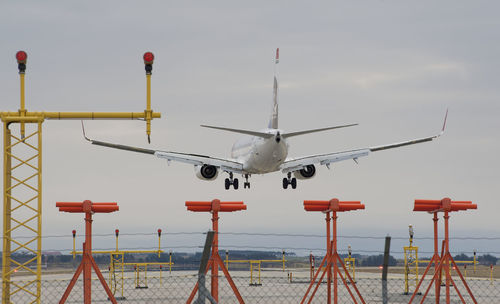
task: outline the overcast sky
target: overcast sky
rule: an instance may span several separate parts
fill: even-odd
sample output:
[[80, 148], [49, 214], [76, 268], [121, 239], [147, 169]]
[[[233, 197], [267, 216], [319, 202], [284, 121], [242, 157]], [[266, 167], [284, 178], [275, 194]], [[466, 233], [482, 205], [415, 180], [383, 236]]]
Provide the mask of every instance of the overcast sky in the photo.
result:
[[[153, 157], [93, 146], [82, 139], [80, 121], [46, 121], [43, 126], [43, 235], [69, 234], [73, 228], [83, 232], [83, 216], [57, 212], [55, 201], [118, 201], [119, 213], [95, 216], [95, 233], [111, 233], [118, 227], [124, 233], [166, 231], [206, 231], [210, 226], [209, 215], [186, 212], [185, 200], [242, 200], [249, 206], [247, 211], [222, 215], [221, 231], [324, 234], [323, 215], [303, 211], [303, 199], [329, 199], [362, 200], [367, 210], [340, 214], [340, 235], [406, 236], [408, 224], [414, 224], [416, 236], [431, 236], [431, 215], [412, 212], [414, 198], [472, 200], [479, 209], [451, 215], [451, 236], [500, 237], [498, 214], [500, 104], [499, 99], [500, 5], [495, 1], [253, 1], [87, 1], [79, 3], [56, 1], [25, 1], [0, 4], [0, 110], [15, 111], [19, 108], [19, 82], [14, 54], [21, 49], [28, 52], [26, 104], [29, 111], [143, 111], [145, 107], [145, 81], [142, 53], [152, 50], [156, 56], [152, 78], [152, 103], [154, 111], [162, 113], [162, 118], [153, 122], [151, 146], [147, 144], [144, 121], [87, 121], [87, 135], [96, 139], [165, 150], [229, 157], [231, 145], [239, 135], [200, 128], [200, 123], [255, 130], [266, 128], [271, 108], [274, 49], [280, 47], [280, 129], [292, 131], [358, 122], [356, 127], [289, 139], [291, 157], [373, 146], [439, 133], [445, 111], [450, 108], [446, 133], [435, 142], [375, 153], [359, 160], [334, 164], [331, 170], [319, 166], [315, 179], [298, 182], [298, 190], [282, 190], [282, 172], [251, 177], [252, 189], [224, 190], [225, 173], [214, 182], [198, 180], [191, 165], [167, 162]], [[241, 244], [289, 246], [295, 241], [281, 238], [248, 240], [225, 239], [227, 246]], [[480, 251], [500, 253], [499, 241], [455, 244], [461, 250], [470, 251], [477, 245]], [[71, 239], [44, 239], [44, 249], [70, 248]], [[362, 249], [383, 248], [382, 240], [376, 245], [360, 242], [355, 246]], [[167, 237], [165, 247], [187, 241]], [[324, 246], [321, 239], [316, 243], [304, 244], [315, 248]], [[423, 240], [420, 246], [432, 246], [431, 240]], [[190, 245], [201, 245], [201, 239]]]

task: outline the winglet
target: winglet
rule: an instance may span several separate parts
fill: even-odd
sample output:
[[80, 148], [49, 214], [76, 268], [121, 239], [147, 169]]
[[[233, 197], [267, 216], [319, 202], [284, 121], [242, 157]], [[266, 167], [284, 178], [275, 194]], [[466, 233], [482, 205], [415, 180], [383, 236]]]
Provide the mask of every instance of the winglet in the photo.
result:
[[92, 140], [87, 137], [85, 132], [83, 120], [81, 120], [82, 130], [83, 136], [87, 141], [92, 142]]
[[443, 133], [444, 133], [446, 125], [448, 112], [448, 108], [447, 108], [444, 120], [442, 129], [440, 133], [441, 136]]

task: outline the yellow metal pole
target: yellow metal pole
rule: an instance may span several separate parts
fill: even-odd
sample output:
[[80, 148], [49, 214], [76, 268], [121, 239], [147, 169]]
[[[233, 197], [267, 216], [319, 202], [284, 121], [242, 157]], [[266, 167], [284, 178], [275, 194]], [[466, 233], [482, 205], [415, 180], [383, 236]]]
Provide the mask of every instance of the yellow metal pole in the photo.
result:
[[73, 241], [73, 252], [72, 250], [73, 259], [77, 258], [76, 257], [76, 230], [74, 230], [72, 231]]
[[250, 262], [250, 284], [253, 284], [253, 264], [254, 263]]
[[259, 262], [258, 265], [258, 282], [260, 286], [261, 283], [261, 262]]
[[490, 265], [490, 285], [494, 284], [493, 283], [493, 265]]
[[169, 272], [171, 275], [172, 265], [172, 253], [170, 250], [169, 255]]
[[355, 278], [355, 258], [353, 258], [352, 263], [352, 270], [353, 268], [352, 274], [352, 278], [354, 282], [356, 281]]
[[135, 266], [136, 276], [136, 288], [140, 287], [139, 286], [139, 269], [138, 265]]
[[146, 52], [143, 56], [145, 67], [147, 84], [146, 85], [147, 89], [146, 87], [147, 92], [145, 116], [146, 124], [146, 131], [149, 144], [150, 142], [151, 125], [152, 113], [153, 115], [151, 108], [151, 82], [152, 66], [154, 59], [154, 54], [151, 52]]
[[113, 267], [113, 256], [114, 255], [110, 254], [110, 264], [108, 268], [109, 270], [108, 278], [110, 289], [112, 290], [113, 296], [115, 293], [116, 287], [113, 283], [112, 277]]
[[477, 264], [476, 255], [476, 250], [474, 250], [473, 259], [473, 271], [475, 275], [476, 272], [476, 262]]
[[225, 259], [226, 269], [229, 270], [229, 253], [227, 249], [226, 252], [226, 257]]
[[147, 72], [146, 76], [147, 82], [147, 102], [145, 114], [146, 124], [146, 131], [148, 138], [148, 142], [150, 142], [151, 126], [152, 113], [151, 106], [151, 74]]
[[125, 275], [124, 273], [123, 264], [125, 257], [124, 253], [123, 255], [122, 253], [120, 256], [120, 264], [122, 277], [121, 278], [121, 282], [122, 288], [121, 286], [122, 294], [122, 298], [126, 298], [123, 295], [123, 283]]
[[41, 302], [41, 280], [42, 268], [41, 270], [42, 262], [42, 200], [42, 139], [42, 124], [43, 120], [39, 120], [38, 123], [38, 193], [37, 214], [38, 218], [37, 237], [37, 290], [37, 303], [40, 304]]
[[404, 289], [404, 294], [409, 294], [409, 263], [408, 258], [407, 247], [404, 247], [404, 278], [405, 282]]
[[160, 258], [161, 250], [161, 229], [159, 229], [158, 232], [158, 258]]
[[[24, 117], [26, 113], [25, 106], [25, 74], [24, 70], [19, 72], [20, 78], [20, 103], [19, 116]], [[20, 127], [21, 137], [22, 138], [26, 137], [25, 136], [25, 123], [22, 122]]]
[[283, 262], [282, 270], [284, 273], [285, 269], [285, 250], [283, 250], [282, 253], [282, 264]]
[[4, 122], [4, 169], [3, 180], [4, 184], [3, 203], [4, 210], [3, 221], [3, 227], [4, 231], [3, 240], [2, 267], [2, 303], [10, 303], [10, 299], [11, 259], [11, 131], [9, 128], [9, 123]]

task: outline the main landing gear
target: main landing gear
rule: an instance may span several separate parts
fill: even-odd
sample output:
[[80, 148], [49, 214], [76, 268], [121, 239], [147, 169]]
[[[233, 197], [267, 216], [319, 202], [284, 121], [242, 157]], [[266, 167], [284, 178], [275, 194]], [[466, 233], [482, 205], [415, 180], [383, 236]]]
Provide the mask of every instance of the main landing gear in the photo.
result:
[[291, 172], [288, 172], [287, 175], [287, 177], [283, 178], [283, 189], [287, 189], [288, 185], [292, 185], [291, 186], [292, 189], [296, 189], [297, 185], [297, 181], [296, 178], [291, 178]]
[[226, 178], [225, 181], [225, 189], [228, 190], [229, 190], [230, 186], [232, 185], [235, 190], [237, 190], [239, 185], [239, 182], [237, 178], [233, 178], [233, 173], [231, 172], [229, 172], [229, 178]]

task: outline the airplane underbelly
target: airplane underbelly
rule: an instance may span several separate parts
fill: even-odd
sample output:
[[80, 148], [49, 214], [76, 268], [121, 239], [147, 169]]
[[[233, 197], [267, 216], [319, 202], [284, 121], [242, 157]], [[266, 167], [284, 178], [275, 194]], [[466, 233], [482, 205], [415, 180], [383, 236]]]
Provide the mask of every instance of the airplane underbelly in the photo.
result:
[[248, 172], [254, 174], [260, 174], [277, 171], [286, 158], [287, 154], [287, 148], [285, 143], [277, 143], [273, 141], [262, 145], [256, 145], [246, 163], [247, 165], [245, 169]]

